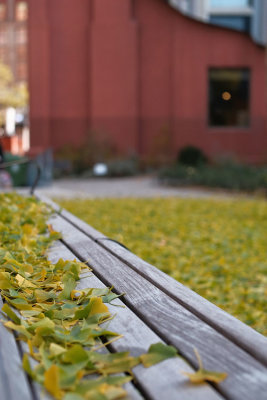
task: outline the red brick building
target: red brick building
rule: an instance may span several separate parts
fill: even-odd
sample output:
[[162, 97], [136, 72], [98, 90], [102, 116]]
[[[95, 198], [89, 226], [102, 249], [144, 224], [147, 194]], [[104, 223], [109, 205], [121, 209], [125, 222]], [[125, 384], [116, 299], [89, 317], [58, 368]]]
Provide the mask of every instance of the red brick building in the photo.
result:
[[133, 152], [148, 157], [163, 153], [171, 158], [176, 156], [178, 149], [188, 144], [199, 146], [210, 156], [231, 154], [250, 162], [264, 162], [267, 158], [267, 117], [265, 49], [254, 43], [248, 35], [228, 29], [213, 26], [185, 17], [162, 0], [29, 0], [29, 74], [31, 146], [38, 149], [50, 147], [57, 149], [68, 143], [75, 145], [81, 144], [92, 130], [100, 137], [103, 133], [115, 146], [120, 153], [126, 155]]

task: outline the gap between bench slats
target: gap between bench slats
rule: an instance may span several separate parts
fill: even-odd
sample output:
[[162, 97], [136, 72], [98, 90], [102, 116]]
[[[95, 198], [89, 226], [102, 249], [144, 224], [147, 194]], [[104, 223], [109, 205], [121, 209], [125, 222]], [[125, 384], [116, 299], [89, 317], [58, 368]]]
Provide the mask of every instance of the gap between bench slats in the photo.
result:
[[[187, 378], [180, 373], [180, 371], [193, 372], [191, 368], [183, 359], [179, 358], [167, 360], [159, 364], [147, 369], [142, 366], [138, 366], [134, 368], [134, 374], [137, 385], [141, 392], [147, 399], [160, 400], [164, 398], [171, 400], [218, 400], [222, 398], [213, 388], [206, 384], [198, 386], [190, 384]], [[117, 352], [130, 350], [132, 355], [137, 356], [146, 352], [151, 344], [161, 341], [161, 339], [142, 322], [133, 312], [123, 305], [119, 298], [111, 302], [117, 306], [107, 304], [112, 314], [117, 314], [115, 318], [108, 323], [108, 329], [124, 335], [122, 338], [110, 345], [111, 350]], [[49, 257], [51, 261], [56, 262], [59, 258], [68, 259], [76, 258], [73, 253], [61, 244], [58, 244], [51, 248]], [[77, 287], [81, 289], [89, 287], [106, 287], [103, 283], [92, 274], [90, 277], [82, 278]], [[126, 388], [133, 400], [139, 400], [140, 396], [131, 383], [127, 383]], [[53, 227], [54, 223], [52, 219]]]
[[198, 349], [204, 361], [204, 366], [208, 369], [225, 371], [229, 373], [227, 380], [218, 385], [220, 391], [227, 397], [233, 399], [249, 399], [254, 398], [258, 400], [266, 398], [267, 369], [245, 352], [171, 298], [161, 291], [147, 280], [102, 248], [60, 216], [56, 216], [53, 221], [54, 229], [62, 232], [64, 242], [80, 259], [89, 260], [96, 274], [108, 285], [114, 285], [116, 292], [127, 292], [123, 301], [138, 315], [158, 334], [165, 340], [178, 348], [191, 364], [197, 365], [193, 353], [193, 346]]
[[144, 277], [169, 296], [174, 299], [190, 311], [202, 319], [219, 332], [242, 348], [267, 367], [267, 338], [210, 302], [153, 266], [138, 257], [112, 241], [105, 241], [106, 236], [97, 231], [86, 223], [60, 207], [49, 199], [43, 197], [43, 200], [51, 204], [54, 209], [61, 213], [62, 217], [71, 223], [78, 229], [100, 244], [104, 248], [111, 252], [115, 256]]

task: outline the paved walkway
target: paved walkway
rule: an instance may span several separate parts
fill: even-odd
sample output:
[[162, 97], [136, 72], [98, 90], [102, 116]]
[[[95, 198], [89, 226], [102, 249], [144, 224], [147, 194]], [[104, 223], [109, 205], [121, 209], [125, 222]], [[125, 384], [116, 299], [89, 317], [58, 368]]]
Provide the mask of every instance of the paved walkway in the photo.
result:
[[75, 198], [112, 198], [135, 197], [142, 197], [146, 198], [153, 197], [173, 197], [171, 196], [186, 198], [230, 198], [235, 196], [226, 192], [222, 191], [194, 188], [181, 188], [164, 186], [159, 184], [155, 178], [144, 176], [139, 177], [121, 178], [114, 178], [110, 179], [106, 178], [90, 179], [71, 178], [65, 179], [55, 180], [51, 186], [37, 188], [37, 191], [48, 197], [72, 199]]

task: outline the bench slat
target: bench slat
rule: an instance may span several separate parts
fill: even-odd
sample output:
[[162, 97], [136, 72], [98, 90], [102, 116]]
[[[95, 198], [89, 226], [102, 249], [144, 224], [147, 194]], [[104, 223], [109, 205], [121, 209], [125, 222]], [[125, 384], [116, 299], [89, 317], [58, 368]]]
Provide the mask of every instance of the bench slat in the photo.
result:
[[[18, 400], [18, 396], [20, 400], [28, 400], [33, 399], [31, 388], [29, 383], [27, 377], [22, 368], [22, 362], [21, 358], [15, 339], [14, 334], [5, 327], [0, 322], [0, 396], [1, 400]], [[1, 297], [0, 298], [0, 309], [2, 308], [3, 304]]]
[[[77, 259], [71, 251], [60, 242], [58, 240], [49, 250], [48, 257], [51, 262], [56, 263], [60, 258], [64, 260], [70, 260]], [[133, 400], [142, 400], [144, 399], [135, 387], [131, 382], [130, 382], [125, 385], [125, 388], [129, 394], [130, 398]], [[99, 281], [95, 278], [92, 277], [93, 281], [88, 283], [87, 287], [103, 287], [104, 285]]]
[[[188, 379], [178, 372], [183, 371], [191, 372], [193, 371], [183, 359], [179, 358], [167, 360], [159, 364], [147, 369], [141, 366], [134, 368], [134, 375], [138, 386], [146, 398], [156, 400], [161, 400], [166, 397], [169, 400], [175, 400], [179, 399], [184, 400], [218, 400], [223, 398], [213, 389], [208, 384], [197, 386], [188, 383]], [[107, 324], [109, 329], [124, 335], [122, 338], [110, 345], [111, 350], [115, 352], [131, 350], [132, 355], [137, 356], [147, 351], [151, 344], [161, 341], [161, 339], [142, 322], [133, 312], [123, 305], [122, 301], [118, 299], [111, 302], [117, 306], [109, 305], [110, 311], [117, 316]], [[57, 243], [56, 246], [50, 250], [50, 254], [49, 258], [54, 262], [60, 257], [66, 259], [76, 258], [71, 251]], [[80, 281], [77, 288], [98, 287], [106, 287], [99, 279], [93, 275]], [[130, 383], [126, 388], [132, 399], [139, 400], [140, 396]], [[54, 219], [51, 221], [55, 227]]]
[[125, 263], [164, 292], [200, 318], [226, 337], [250, 354], [264, 365], [267, 366], [267, 338], [239, 320], [218, 307], [185, 286], [164, 273], [155, 267], [147, 263], [114, 242], [108, 241], [99, 242], [101, 246], [108, 250], [119, 259]]
[[95, 273], [108, 285], [114, 285], [116, 291], [127, 293], [124, 300], [128, 306], [167, 342], [172, 344], [179, 349], [184, 356], [194, 365], [196, 365], [193, 349], [194, 346], [199, 350], [206, 368], [226, 372], [230, 375], [227, 380], [218, 385], [221, 392], [227, 397], [233, 399], [249, 399], [254, 398], [258, 400], [266, 398], [267, 370], [259, 362], [182, 306], [176, 301], [126, 265], [91, 240], [84, 234], [78, 231], [69, 223], [60, 217], [56, 217], [53, 223], [54, 228], [62, 232], [64, 241], [71, 250], [83, 260], [89, 259]]

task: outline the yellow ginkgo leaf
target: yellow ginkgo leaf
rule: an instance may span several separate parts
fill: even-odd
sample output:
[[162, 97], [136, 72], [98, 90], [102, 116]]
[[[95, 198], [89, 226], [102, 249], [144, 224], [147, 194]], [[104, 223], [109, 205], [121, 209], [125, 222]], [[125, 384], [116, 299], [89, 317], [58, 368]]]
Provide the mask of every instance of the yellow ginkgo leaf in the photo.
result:
[[26, 337], [27, 339], [31, 339], [32, 337], [32, 336], [27, 330], [24, 326], [20, 325], [17, 325], [12, 322], [13, 321], [9, 321], [3, 324], [8, 328], [16, 331], [20, 333]]
[[12, 288], [12, 285], [10, 281], [10, 274], [7, 272], [0, 272], [0, 289], [8, 289]]
[[93, 297], [90, 302], [91, 306], [91, 307], [90, 311], [89, 316], [96, 314], [99, 314], [108, 313], [109, 311], [108, 307], [103, 303], [102, 298], [98, 297]]
[[64, 347], [63, 347], [55, 343], [51, 343], [49, 349], [51, 356], [56, 356], [61, 354], [67, 351], [66, 350]]
[[206, 369], [200, 369], [194, 373], [183, 372], [184, 375], [188, 376], [190, 381], [197, 384], [206, 382], [207, 381], [215, 383], [219, 383], [227, 378], [227, 373], [223, 373], [205, 370]]
[[45, 372], [44, 377], [44, 385], [48, 392], [54, 396], [57, 400], [60, 400], [62, 397], [62, 393], [60, 389], [59, 382], [59, 370], [57, 366], [53, 365]]
[[199, 369], [195, 372], [191, 373], [187, 372], [183, 372], [184, 375], [188, 376], [190, 381], [197, 384], [203, 383], [207, 381], [215, 383], [219, 383], [226, 379], [228, 375], [227, 374], [227, 373], [222, 372], [210, 371], [203, 368], [203, 364], [197, 349], [194, 349], [199, 365]]
[[36, 285], [19, 274], [18, 273], [15, 277], [15, 278], [18, 283], [19, 287], [24, 288], [33, 287], [37, 287]]

